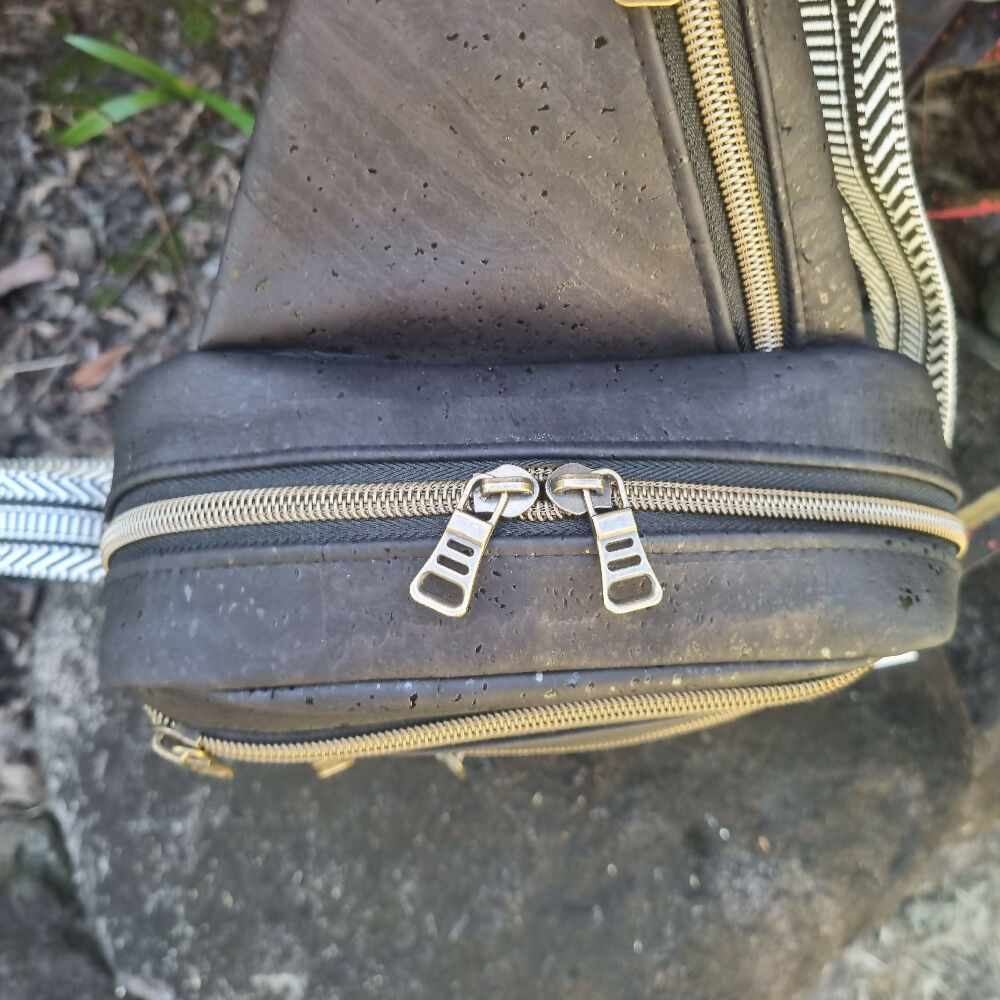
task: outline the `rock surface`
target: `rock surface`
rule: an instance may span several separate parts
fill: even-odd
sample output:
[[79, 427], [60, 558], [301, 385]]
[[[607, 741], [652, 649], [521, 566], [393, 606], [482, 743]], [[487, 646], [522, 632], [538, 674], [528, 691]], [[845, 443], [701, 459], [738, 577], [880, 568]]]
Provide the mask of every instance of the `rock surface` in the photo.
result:
[[901, 998], [948, 998], [952, 1000], [991, 1000], [997, 996], [1000, 982], [1000, 944], [997, 939], [996, 915], [1000, 910], [1000, 828], [984, 835], [951, 843], [938, 851], [925, 872], [925, 884], [899, 905], [892, 919], [854, 942], [840, 959], [825, 970], [818, 987], [806, 1000], [897, 1000]]
[[72, 997], [76, 1000], [106, 1000], [112, 993], [111, 975], [87, 931], [83, 916], [73, 901], [68, 868], [60, 850], [58, 833], [46, 819], [30, 819], [9, 814], [0, 817], [0, 990], [5, 1000]]
[[[959, 622], [947, 653], [969, 708], [974, 733], [975, 781], [964, 808], [964, 821], [967, 828], [981, 828], [1000, 821], [1000, 614], [1000, 555], [996, 555], [967, 573], [963, 581], [959, 607]], [[996, 432], [1000, 425], [1000, 373], [966, 351], [961, 354], [960, 372], [962, 392], [954, 453], [955, 465], [969, 502], [1000, 484], [1000, 449]]]
[[851, 692], [812, 705], [765, 714], [708, 734], [606, 755], [471, 763], [464, 783], [433, 760], [370, 762], [322, 783], [306, 768], [242, 768], [233, 782], [214, 782], [171, 767], [147, 751], [147, 721], [126, 695], [97, 689], [95, 652], [100, 615], [95, 595], [54, 587], [41, 617], [35, 654], [39, 739], [53, 804], [77, 867], [79, 890], [124, 986], [144, 998], [461, 997], [519, 996], [741, 998], [788, 996], [808, 984], [851, 937], [890, 910], [915, 866], [946, 830], [970, 772], [968, 724], [958, 689], [941, 660], [873, 675]]

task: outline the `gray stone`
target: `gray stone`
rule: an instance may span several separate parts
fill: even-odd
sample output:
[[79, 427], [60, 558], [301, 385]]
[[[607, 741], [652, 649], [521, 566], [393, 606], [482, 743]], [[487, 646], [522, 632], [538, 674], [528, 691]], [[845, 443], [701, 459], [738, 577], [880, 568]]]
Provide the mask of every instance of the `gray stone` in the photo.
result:
[[[997, 652], [1000, 648], [1000, 552], [967, 574], [961, 590], [959, 623], [949, 648], [949, 656], [966, 700], [973, 726], [976, 781], [964, 809], [966, 828], [981, 827], [1000, 819], [1000, 672]], [[966, 351], [961, 354], [960, 376], [961, 392], [954, 452], [955, 465], [966, 492], [966, 500], [972, 500], [1000, 484], [1000, 451], [997, 440], [997, 429], [1000, 425], [1000, 373]]]
[[1000, 939], [995, 921], [1000, 910], [1000, 828], [982, 835], [949, 843], [937, 852], [925, 871], [922, 886], [898, 906], [891, 920], [858, 939], [825, 971], [816, 990], [803, 1000], [897, 1000], [913, 998], [947, 998], [951, 1000], [994, 1000], [1000, 983]]
[[[967, 573], [962, 586], [959, 621], [947, 653], [969, 709], [974, 776], [943, 847], [923, 873], [921, 891], [903, 901], [889, 922], [855, 942], [844, 955], [829, 965], [810, 1000], [843, 1000], [863, 996], [878, 1000], [898, 997], [947, 995], [958, 1000], [976, 1000], [993, 995], [1000, 978], [1000, 943], [995, 926], [1000, 894], [1000, 677], [997, 652], [1000, 647], [1000, 555]], [[954, 461], [969, 500], [1000, 483], [1000, 454], [996, 437], [1000, 419], [1000, 373], [965, 350], [961, 353], [959, 409]]]
[[96, 249], [93, 236], [89, 228], [82, 226], [68, 228], [63, 237], [63, 246], [65, 263], [74, 268], [88, 270], [94, 266]]
[[95, 650], [100, 616], [95, 595], [54, 587], [41, 616], [35, 653], [39, 741], [53, 801], [78, 871], [78, 888], [123, 983], [146, 997], [463, 997], [515, 996], [753, 998], [788, 996], [813, 982], [824, 962], [891, 907], [951, 820], [970, 771], [967, 717], [945, 663], [932, 656], [916, 667], [877, 673], [849, 693], [802, 707], [766, 713], [725, 728], [668, 743], [595, 755], [471, 763], [464, 783], [433, 760], [369, 762], [322, 783], [306, 768], [242, 768], [231, 783], [195, 777], [149, 754], [146, 719], [126, 695], [97, 687]]
[[72, 997], [76, 1000], [107, 1000], [113, 989], [110, 973], [87, 930], [78, 907], [73, 900], [68, 873], [58, 845], [58, 838], [47, 819], [29, 819], [9, 813], [0, 816], [0, 981], [4, 1000]]

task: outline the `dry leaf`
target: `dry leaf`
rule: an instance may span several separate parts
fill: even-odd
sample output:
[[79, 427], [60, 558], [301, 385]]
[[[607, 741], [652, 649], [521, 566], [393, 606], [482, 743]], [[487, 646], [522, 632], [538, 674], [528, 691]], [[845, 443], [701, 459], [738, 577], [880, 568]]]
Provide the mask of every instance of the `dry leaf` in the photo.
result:
[[118, 366], [130, 352], [135, 345], [128, 343], [104, 351], [95, 358], [80, 365], [69, 379], [69, 385], [78, 390], [87, 390], [95, 388], [101, 384], [114, 368]]
[[0, 808], [10, 807], [27, 808], [36, 806], [42, 802], [44, 797], [44, 786], [39, 769], [29, 764], [4, 761], [0, 760]]
[[0, 269], [0, 297], [20, 288], [52, 279], [57, 274], [51, 256], [45, 253], [39, 253], [18, 260]]

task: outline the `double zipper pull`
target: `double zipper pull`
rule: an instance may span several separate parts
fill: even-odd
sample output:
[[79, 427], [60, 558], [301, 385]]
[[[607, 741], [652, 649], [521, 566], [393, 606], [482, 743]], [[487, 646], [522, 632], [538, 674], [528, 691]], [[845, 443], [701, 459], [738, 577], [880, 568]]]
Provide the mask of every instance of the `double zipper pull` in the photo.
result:
[[[546, 490], [550, 500], [565, 513], [580, 516], [585, 513], [589, 516], [597, 545], [601, 571], [604, 604], [607, 610], [616, 614], [624, 614], [656, 606], [663, 598], [662, 588], [651, 567], [640, 540], [634, 514], [628, 503], [624, 482], [619, 474], [609, 469], [592, 470], [575, 462], [557, 468], [546, 481]], [[617, 490], [620, 506], [615, 508], [613, 490]]]
[[[410, 595], [415, 602], [448, 617], [461, 617], [468, 611], [480, 564], [493, 531], [501, 517], [516, 518], [529, 509], [537, 499], [540, 485], [532, 475], [520, 467], [505, 464], [489, 473], [476, 475], [468, 481], [444, 532], [433, 552], [411, 584]], [[473, 513], [465, 510], [471, 504]], [[476, 515], [488, 514], [488, 519]]]

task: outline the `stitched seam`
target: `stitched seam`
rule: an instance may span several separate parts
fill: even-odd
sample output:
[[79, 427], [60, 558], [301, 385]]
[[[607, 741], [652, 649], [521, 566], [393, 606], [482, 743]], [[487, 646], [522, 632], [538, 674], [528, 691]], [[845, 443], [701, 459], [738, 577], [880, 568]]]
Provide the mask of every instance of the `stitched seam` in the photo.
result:
[[[906, 452], [886, 451], [873, 452], [869, 450], [808, 444], [804, 446], [797, 442], [770, 442], [735, 440], [700, 439], [671, 443], [693, 448], [723, 445], [727, 447], [770, 447], [782, 449], [801, 449], [826, 454], [863, 458], [881, 457], [902, 460], [920, 468], [938, 473], [950, 481], [952, 477], [947, 468], [923, 461]], [[183, 460], [183, 464], [200, 466], [222, 461], [260, 459], [275, 460], [276, 465], [299, 464], [288, 460], [288, 455], [329, 455], [324, 445], [283, 450], [232, 454], [215, 454], [201, 458]], [[155, 462], [133, 466], [124, 474], [131, 478], [156, 469], [166, 470], [157, 478], [167, 478], [172, 467], [182, 464], [182, 459], [162, 464]], [[551, 451], [551, 442], [511, 441], [510, 448], [525, 450], [535, 448]], [[353, 462], [380, 461], [375, 458], [351, 459], [328, 459], [332, 462]], [[575, 450], [586, 447], [586, 443], [566, 442]], [[790, 465], [801, 464], [791, 460], [783, 463], [778, 459], [765, 460]], [[407, 458], [394, 457], [386, 460], [405, 462]], [[443, 458], [442, 461], [463, 460], [464, 456], [455, 459]], [[128, 486], [125, 492], [137, 488], [137, 484]], [[594, 448], [608, 447], [606, 443]], [[195, 475], [200, 473], [192, 472], [184, 475]], [[750, 462], [754, 459], [741, 459]]]
[[[250, 562], [237, 564], [184, 567], [165, 567], [158, 569], [124, 570], [116, 574], [114, 567], [109, 571], [108, 583], [118, 583], [134, 577], [149, 577], [172, 574], [181, 575], [194, 572], [225, 571], [248, 568], [264, 569], [274, 566], [308, 565], [348, 563], [358, 561], [379, 562], [384, 560], [367, 558], [330, 560], [319, 558], [310, 561], [276, 562], [254, 564]], [[899, 550], [890, 550], [873, 542], [870, 546], [797, 548], [786, 548], [774, 547], [756, 550], [739, 550], [736, 555], [745, 553], [764, 554], [785, 553], [789, 555], [814, 555], [818, 553], [831, 552], [853, 554], [881, 552], [886, 556], [895, 559], [905, 558], [931, 560], [945, 567], [951, 566], [957, 561], [955, 557], [935, 552], [906, 552]], [[520, 553], [503, 554], [504, 559], [588, 558], [586, 553], [550, 553], [543, 555]], [[656, 553], [673, 558], [695, 555], [725, 555], [725, 550], [704, 553]], [[420, 561], [421, 556], [412, 556], [413, 561]]]
[[[798, 317], [786, 316], [785, 321], [786, 332], [792, 344], [800, 344], [808, 337], [809, 327], [806, 315], [806, 307], [793, 212], [788, 190], [785, 152], [779, 138], [773, 143], [777, 148], [776, 156], [770, 140], [776, 137], [781, 130], [774, 93], [770, 58], [759, 5], [755, 0], [746, 0], [746, 8], [740, 10], [739, 15], [744, 25], [751, 66], [755, 66], [754, 53], [756, 48], [762, 55], [764, 73], [753, 73], [760, 92], [766, 80], [767, 100], [758, 95], [757, 105], [762, 117], [767, 113], [771, 123], [771, 136], [766, 127], [762, 127], [762, 140], [767, 151], [771, 175], [772, 198], [779, 230], [775, 235], [775, 240], [784, 242], [780, 230], [782, 222], [788, 225], [789, 240], [782, 255], [786, 259], [786, 267], [794, 271], [795, 281], [790, 283], [789, 298], [794, 300], [794, 310]], [[753, 8], [755, 31], [751, 29], [750, 7]], [[802, 323], [802, 331], [795, 331], [796, 319]]]
[[[661, 145], [671, 176], [672, 181], [676, 181], [677, 170], [669, 151], [660, 114], [650, 92], [650, 82], [646, 69], [646, 64], [639, 46], [638, 34], [630, 16], [633, 43], [645, 86], [648, 106], [656, 123]], [[689, 243], [693, 247], [695, 243], [695, 236], [691, 228], [688, 209], [680, 198], [676, 183], [672, 183], [671, 188]], [[705, 275], [700, 255], [692, 253], [707, 314], [710, 320], [714, 310], [709, 298]], [[644, 16], [647, 22], [645, 29], [647, 33], [651, 31], [655, 34], [652, 18], [648, 11], [635, 15], [636, 19]], [[712, 331], [717, 350], [721, 347], [717, 330]], [[728, 308], [722, 308], [720, 312], [728, 313]], [[736, 340], [734, 331], [732, 340]]]
[[[632, 43], [646, 89], [646, 101], [656, 123], [656, 133], [660, 138], [660, 144], [669, 169], [671, 181], [676, 181], [677, 170], [667, 147], [667, 140], [663, 133], [663, 124], [655, 103], [650, 95], [650, 84], [645, 62], [639, 49], [639, 39], [630, 18], [629, 26], [632, 30]], [[688, 210], [681, 200], [676, 183], [672, 183], [670, 187], [690, 245], [694, 247], [695, 241], [688, 215]], [[705, 311], [711, 319], [713, 309], [708, 297], [708, 287], [705, 283], [705, 275], [699, 254], [693, 254], [695, 270], [698, 275], [698, 283], [701, 287], [701, 296], [705, 303]], [[655, 32], [652, 18], [646, 10], [645, 15], [647, 21], [646, 30]], [[712, 335], [716, 348], [720, 347], [717, 333], [714, 329]]]

